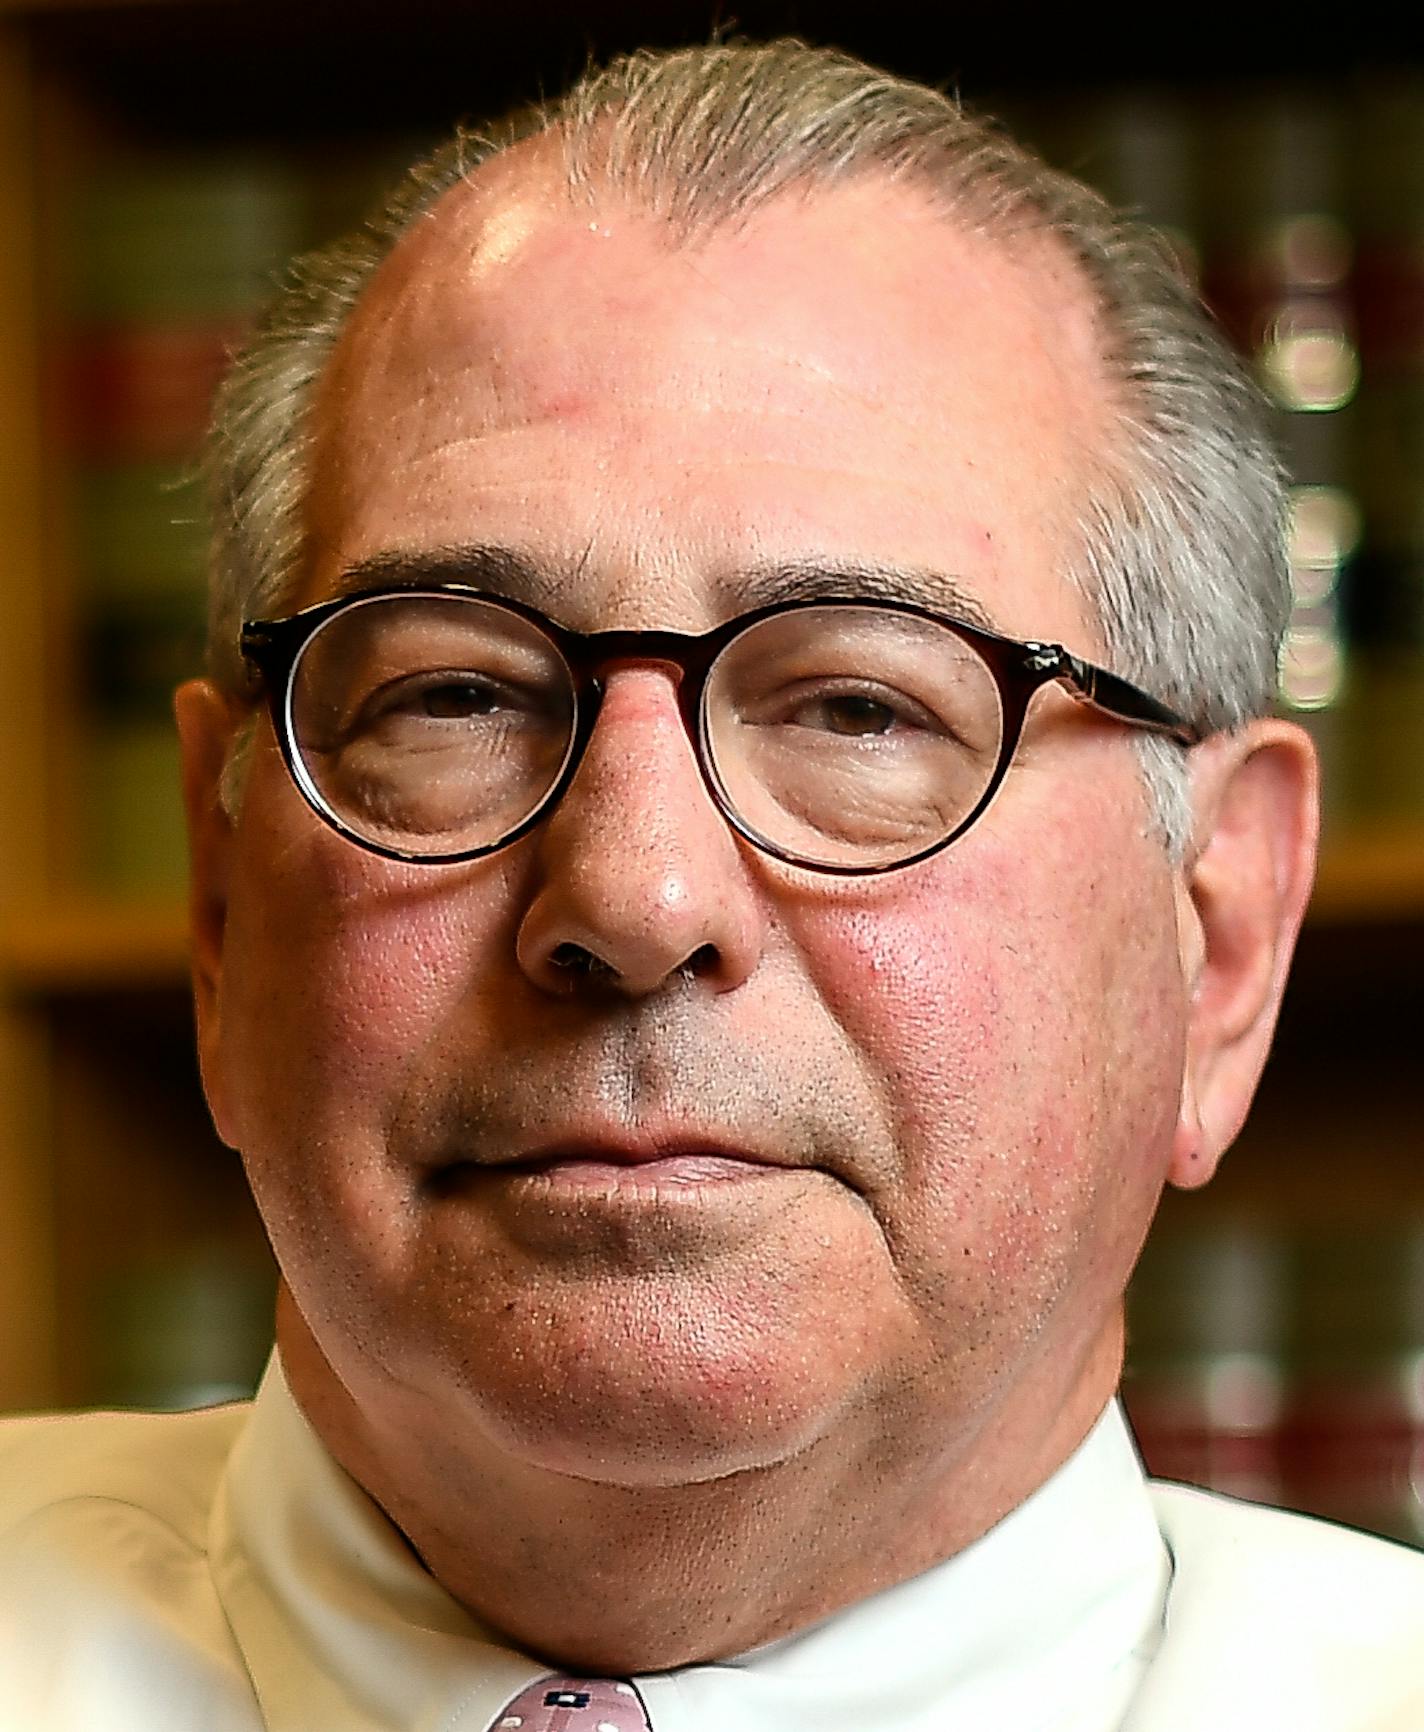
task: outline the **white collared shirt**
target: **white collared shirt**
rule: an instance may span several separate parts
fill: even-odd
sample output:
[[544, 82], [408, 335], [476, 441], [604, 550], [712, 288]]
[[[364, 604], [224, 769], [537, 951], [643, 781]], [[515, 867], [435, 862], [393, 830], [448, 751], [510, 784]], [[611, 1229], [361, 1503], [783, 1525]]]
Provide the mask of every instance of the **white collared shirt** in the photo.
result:
[[[637, 1679], [656, 1732], [1278, 1732], [1424, 1732], [1424, 1557], [1337, 1529], [1145, 1482], [1120, 1412], [1112, 1405], [1064, 1467], [986, 1535], [954, 1558], [807, 1629], [736, 1659]], [[275, 1361], [254, 1405], [183, 1416], [108, 1415], [16, 1422], [0, 1428], [0, 1732], [485, 1732], [506, 1702], [546, 1669], [493, 1637], [433, 1580], [377, 1507], [330, 1458], [292, 1399]]]

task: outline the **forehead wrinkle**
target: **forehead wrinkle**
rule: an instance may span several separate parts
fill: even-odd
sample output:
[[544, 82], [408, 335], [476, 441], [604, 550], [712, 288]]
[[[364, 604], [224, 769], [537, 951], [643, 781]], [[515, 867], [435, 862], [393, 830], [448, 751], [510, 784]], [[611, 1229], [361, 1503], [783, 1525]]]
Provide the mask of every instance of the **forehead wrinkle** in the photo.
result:
[[[646, 411], [675, 415], [680, 423], [746, 420], [750, 414], [745, 406], [720, 403], [702, 387], [717, 380], [711, 371], [703, 374], [672, 368], [662, 371], [653, 390], [633, 390], [625, 381], [602, 379], [597, 392], [548, 392], [542, 400], [509, 406], [497, 392], [483, 419], [459, 431], [421, 439], [407, 459], [412, 467], [480, 448], [506, 434], [523, 435], [536, 426], [559, 429], [571, 423]], [[812, 377], [834, 389], [849, 408], [875, 417], [878, 430], [904, 421], [905, 437], [922, 437], [922, 429], [914, 426], [910, 406], [902, 412], [885, 393], [838, 380], [828, 369], [819, 369], [808, 363], [797, 370], [799, 377]], [[781, 405], [767, 399], [756, 404], [756, 421], [802, 426], [824, 421], [826, 406], [811, 399]], [[390, 426], [424, 428], [429, 422], [425, 405], [413, 402], [390, 417]], [[942, 419], [949, 420], [953, 411], [946, 403]]]

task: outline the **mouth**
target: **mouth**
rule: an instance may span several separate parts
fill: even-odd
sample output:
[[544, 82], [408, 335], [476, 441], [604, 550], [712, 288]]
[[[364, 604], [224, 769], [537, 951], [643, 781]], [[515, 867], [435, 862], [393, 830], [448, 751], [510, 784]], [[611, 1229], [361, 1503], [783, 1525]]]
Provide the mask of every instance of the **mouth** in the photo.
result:
[[456, 1159], [433, 1170], [425, 1182], [428, 1195], [461, 1195], [482, 1186], [527, 1180], [533, 1185], [557, 1189], [642, 1192], [719, 1185], [762, 1179], [785, 1169], [785, 1164], [743, 1147], [702, 1141], [633, 1142], [576, 1139], [541, 1146], [507, 1160]]

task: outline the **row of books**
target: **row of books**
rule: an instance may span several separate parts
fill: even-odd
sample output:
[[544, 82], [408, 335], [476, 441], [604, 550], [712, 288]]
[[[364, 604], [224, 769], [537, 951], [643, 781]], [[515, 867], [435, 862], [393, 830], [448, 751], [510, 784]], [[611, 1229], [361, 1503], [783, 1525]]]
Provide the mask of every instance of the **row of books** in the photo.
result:
[[[1315, 719], [1340, 804], [1424, 810], [1424, 230], [1424, 80], [1376, 86], [1359, 98], [1325, 87], [1252, 89], [1211, 101], [1169, 92], [1127, 91], [1039, 106], [1024, 118], [1051, 155], [1169, 231], [1273, 396], [1297, 485], [1292, 542], [1297, 604], [1282, 670], [1283, 698]], [[237, 151], [114, 153], [93, 168], [53, 227], [61, 255], [54, 369], [84, 652], [80, 677], [89, 781], [75, 798], [89, 825], [87, 875], [114, 891], [171, 888], [183, 873], [168, 705], [172, 685], [199, 661], [206, 524], [190, 467], [218, 376], [285, 258], [350, 226], [410, 152], [410, 140], [389, 141], [329, 158]], [[1381, 759], [1380, 740], [1398, 741], [1394, 755]]]
[[80, 630], [76, 674], [86, 742], [76, 803], [86, 822], [84, 875], [112, 892], [173, 890], [183, 881], [184, 852], [170, 704], [174, 685], [202, 667], [208, 527], [194, 463], [218, 381], [290, 257], [353, 226], [390, 181], [399, 152], [388, 145], [355, 159], [287, 158], [268, 152], [122, 155], [97, 165], [56, 227], [62, 238], [57, 272], [65, 287], [51, 342], [52, 417], [62, 451]]
[[1327, 795], [1341, 815], [1368, 817], [1424, 812], [1424, 78], [1414, 71], [1357, 85], [1296, 84], [1207, 91], [1123, 90], [1087, 104], [1076, 99], [1046, 106], [1037, 118], [1048, 152], [1166, 231], [1275, 404], [1276, 429], [1295, 482], [1291, 548], [1295, 603], [1281, 667], [1281, 699], [1313, 728], [1325, 758]]
[[1240, 1219], [1150, 1241], [1129, 1295], [1126, 1403], [1148, 1466], [1161, 1475], [1318, 1514], [1424, 1545], [1424, 1219], [1293, 1233]]

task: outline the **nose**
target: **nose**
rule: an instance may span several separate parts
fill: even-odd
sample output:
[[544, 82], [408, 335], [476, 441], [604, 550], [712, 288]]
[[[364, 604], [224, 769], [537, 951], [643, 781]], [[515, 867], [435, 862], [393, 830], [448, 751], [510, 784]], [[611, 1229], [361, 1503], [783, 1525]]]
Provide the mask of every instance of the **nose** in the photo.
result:
[[702, 783], [670, 676], [662, 669], [627, 666], [611, 673], [596, 726], [573, 782], [558, 807], [537, 834], [539, 876], [516, 939], [519, 964], [545, 990], [565, 994], [586, 984], [636, 997], [650, 994], [678, 976], [693, 976], [719, 992], [734, 989], [751, 974], [761, 954], [766, 929], [759, 894], [740, 846]]

